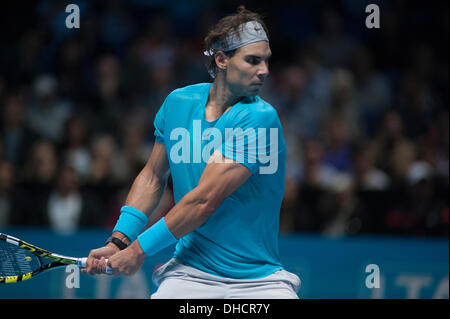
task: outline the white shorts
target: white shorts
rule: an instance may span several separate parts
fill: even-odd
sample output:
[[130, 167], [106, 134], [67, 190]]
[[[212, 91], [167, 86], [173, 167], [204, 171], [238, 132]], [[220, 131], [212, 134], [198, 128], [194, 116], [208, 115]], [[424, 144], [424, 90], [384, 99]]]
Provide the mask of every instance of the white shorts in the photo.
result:
[[280, 270], [268, 276], [257, 279], [238, 279], [224, 278], [209, 274], [194, 268], [182, 264], [175, 259], [171, 259], [165, 264], [153, 272], [153, 281], [158, 287], [157, 291], [151, 295], [151, 299], [298, 299], [297, 292], [301, 284], [300, 278], [296, 275], [285, 270]]

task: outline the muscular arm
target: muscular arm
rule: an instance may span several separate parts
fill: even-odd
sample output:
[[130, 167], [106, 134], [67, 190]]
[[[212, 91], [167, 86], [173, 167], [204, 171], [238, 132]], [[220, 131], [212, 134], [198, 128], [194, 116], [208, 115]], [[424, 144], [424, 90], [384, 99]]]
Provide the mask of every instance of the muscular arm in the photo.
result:
[[221, 153], [216, 151], [211, 157], [202, 174], [197, 187], [185, 195], [168, 213], [165, 218], [166, 225], [173, 235], [178, 239], [184, 236], [203, 224], [214, 212], [220, 205], [226, 197], [230, 195], [244, 183], [251, 175], [251, 171], [241, 164], [225, 159]]
[[[219, 206], [227, 196], [231, 194], [245, 182], [251, 175], [250, 170], [243, 165], [225, 158], [220, 152], [216, 151], [211, 157], [204, 170], [197, 186], [183, 197], [177, 204], [171, 208], [165, 217], [165, 221], [168, 228], [175, 237], [179, 239], [203, 224]], [[158, 204], [165, 186], [167, 178], [164, 179], [164, 188], [160, 178], [155, 174], [147, 175], [146, 169], [144, 169], [134, 183], [127, 199], [126, 204], [145, 212], [154, 209]], [[150, 216], [148, 227], [156, 222], [163, 216], [164, 210], [158, 210]], [[164, 170], [158, 169], [158, 172], [164, 172]], [[163, 161], [156, 161], [157, 164]], [[151, 173], [153, 169], [148, 169]]]
[[[149, 222], [146, 227], [149, 227], [162, 217], [164, 210], [160, 209], [156, 209], [158, 206], [166, 188], [169, 171], [169, 165], [166, 151], [164, 146], [156, 141], [150, 157], [145, 166], [135, 179], [126, 199], [125, 205], [131, 206], [145, 213], [149, 213]], [[119, 232], [114, 232], [113, 236], [123, 240], [127, 245], [131, 241], [123, 234]]]
[[[126, 205], [132, 206], [150, 215], [148, 225], [149, 226], [157, 221], [162, 217], [164, 210], [157, 208], [166, 187], [169, 170], [169, 164], [165, 148], [162, 144], [155, 142], [151, 155], [145, 166], [134, 181], [126, 199]], [[119, 252], [119, 248], [113, 243], [109, 243], [104, 247], [91, 250], [86, 263], [86, 268], [81, 269], [84, 273], [88, 273], [92, 275], [102, 273], [106, 267], [105, 258], [109, 258]], [[112, 236], [120, 239], [128, 245], [130, 243], [130, 239], [120, 232], [115, 231]]]
[[[246, 167], [241, 164], [227, 160], [220, 153], [216, 151], [211, 157], [204, 170], [197, 186], [183, 197], [165, 216], [165, 224], [174, 237], [178, 239], [191, 232], [201, 225], [210, 217], [223, 201], [228, 196], [241, 186], [251, 175], [251, 171]], [[125, 274], [129, 275], [135, 273], [142, 265], [146, 256], [137, 239], [128, 248], [118, 252], [109, 258], [109, 265], [117, 273]], [[155, 198], [160, 198], [161, 191], [156, 187], [150, 187], [145, 193], [145, 188], [146, 184], [142, 181], [135, 181], [126, 203], [140, 209], [151, 209], [152, 205], [157, 205]], [[143, 196], [150, 196], [153, 200], [141, 198]], [[103, 264], [102, 267], [106, 267], [102, 259]]]

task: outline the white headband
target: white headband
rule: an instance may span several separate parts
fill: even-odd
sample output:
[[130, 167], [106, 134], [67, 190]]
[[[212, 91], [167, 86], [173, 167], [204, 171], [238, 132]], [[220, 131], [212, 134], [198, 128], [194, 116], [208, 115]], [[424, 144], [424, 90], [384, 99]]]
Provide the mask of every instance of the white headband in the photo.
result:
[[233, 50], [252, 43], [260, 41], [265, 41], [269, 42], [268, 38], [261, 24], [255, 21], [249, 21], [249, 22], [242, 24], [238, 27], [241, 30], [237, 33], [233, 31], [226, 37], [224, 42], [225, 46], [222, 46], [222, 43], [220, 41], [213, 43], [213, 48], [207, 51], [204, 51], [204, 55], [208, 56], [212, 56], [219, 50], [224, 51], [224, 52]]

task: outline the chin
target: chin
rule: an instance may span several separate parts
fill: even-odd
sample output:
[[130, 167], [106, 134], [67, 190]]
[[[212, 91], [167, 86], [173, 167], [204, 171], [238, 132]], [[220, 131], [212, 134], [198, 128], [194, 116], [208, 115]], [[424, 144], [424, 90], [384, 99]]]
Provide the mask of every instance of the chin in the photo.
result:
[[248, 90], [247, 95], [250, 96], [255, 96], [259, 94], [261, 90], [261, 87], [253, 87], [255, 88], [250, 88], [252, 89]]

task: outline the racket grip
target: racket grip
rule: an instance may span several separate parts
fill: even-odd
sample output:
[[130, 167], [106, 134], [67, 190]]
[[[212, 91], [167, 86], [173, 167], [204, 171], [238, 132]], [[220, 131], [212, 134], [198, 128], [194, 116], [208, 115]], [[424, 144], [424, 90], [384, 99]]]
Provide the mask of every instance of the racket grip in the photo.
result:
[[[86, 267], [87, 257], [83, 257], [85, 258], [80, 258], [79, 262], [79, 266], [83, 268], [85, 268]], [[105, 274], [112, 275], [113, 271], [112, 273], [112, 268], [111, 268], [107, 266], [106, 265], [106, 269], [104, 273]], [[108, 259], [105, 259], [106, 263], [108, 263]]]
[[[110, 275], [112, 275], [113, 272], [111, 267], [108, 266], [107, 265], [104, 273]], [[108, 263], [108, 259], [104, 260], [107, 262], [105, 263]]]

